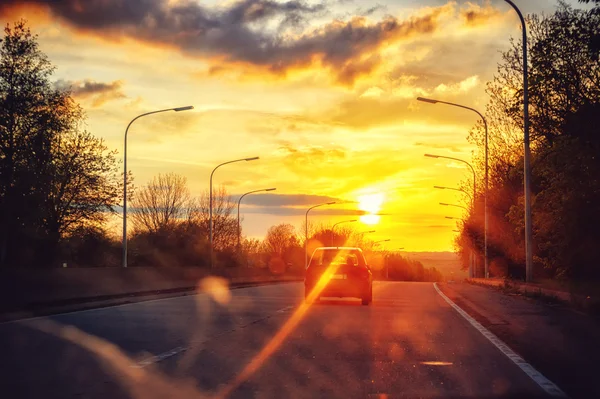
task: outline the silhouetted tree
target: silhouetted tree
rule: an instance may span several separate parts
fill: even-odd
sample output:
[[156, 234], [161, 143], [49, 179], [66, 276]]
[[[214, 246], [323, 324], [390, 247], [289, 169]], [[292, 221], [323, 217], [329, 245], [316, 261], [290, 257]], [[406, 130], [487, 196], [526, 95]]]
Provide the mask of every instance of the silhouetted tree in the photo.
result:
[[107, 153], [103, 142], [83, 130], [82, 125], [85, 117], [81, 109], [72, 99], [69, 92], [57, 89], [50, 80], [55, 68], [39, 48], [36, 38], [26, 26], [24, 20], [6, 26], [0, 46], [0, 264], [49, 266], [54, 262], [60, 239], [71, 230], [83, 225], [101, 222], [118, 202], [119, 190], [114, 153]]

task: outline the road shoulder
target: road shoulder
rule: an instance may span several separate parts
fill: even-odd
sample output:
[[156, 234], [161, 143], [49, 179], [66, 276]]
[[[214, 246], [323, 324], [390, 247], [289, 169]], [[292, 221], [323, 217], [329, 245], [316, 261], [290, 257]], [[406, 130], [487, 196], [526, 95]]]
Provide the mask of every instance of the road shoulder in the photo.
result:
[[597, 359], [600, 354], [600, 343], [597, 338], [600, 334], [600, 324], [594, 319], [557, 305], [553, 306], [522, 297], [506, 295], [494, 289], [462, 283], [438, 284], [442, 292], [472, 317], [502, 340], [521, 356], [547, 377], [558, 385], [572, 397], [600, 397], [600, 387], [595, 383]]

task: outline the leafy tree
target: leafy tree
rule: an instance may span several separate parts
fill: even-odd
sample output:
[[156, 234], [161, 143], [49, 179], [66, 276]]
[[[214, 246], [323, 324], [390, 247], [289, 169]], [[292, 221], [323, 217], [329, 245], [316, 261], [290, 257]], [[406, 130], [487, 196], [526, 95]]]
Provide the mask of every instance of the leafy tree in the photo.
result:
[[31, 33], [23, 20], [11, 25], [6, 25], [0, 44], [0, 264], [50, 266], [54, 260], [60, 239], [70, 231], [86, 224], [101, 222], [117, 203], [119, 190], [114, 153], [107, 153], [103, 142], [81, 129], [85, 116], [80, 108], [72, 99], [69, 92], [55, 88], [51, 81], [54, 67], [39, 48], [36, 36]]
[[[119, 202], [122, 192], [122, 183], [115, 156], [117, 151], [109, 151], [103, 140], [96, 137], [86, 131], [79, 129], [75, 127], [62, 132], [53, 143], [53, 181], [48, 198], [48, 215], [45, 222], [46, 227], [52, 236], [61, 237], [72, 230], [86, 225], [99, 226], [106, 222], [107, 215], [114, 212], [113, 207]], [[73, 110], [78, 120], [83, 118], [80, 108], [73, 105]]]
[[[554, 14], [546, 16], [529, 16], [529, 79], [532, 152], [532, 177], [535, 272], [537, 276], [577, 279], [600, 277], [594, 263], [600, 253], [594, 242], [598, 242], [600, 235], [596, 227], [600, 221], [600, 216], [596, 205], [600, 199], [599, 181], [600, 169], [598, 154], [600, 140], [596, 132], [600, 119], [600, 62], [598, 47], [600, 32], [600, 15], [596, 7], [591, 10], [577, 10], [562, 1]], [[513, 266], [524, 263], [523, 227], [523, 188], [522, 131], [523, 123], [521, 42], [513, 39], [510, 49], [504, 53], [493, 82], [488, 84], [490, 99], [486, 114], [490, 130], [490, 189], [488, 203], [490, 218], [489, 244], [492, 261], [508, 266], [507, 275], [518, 275]], [[478, 168], [483, 170], [483, 131], [479, 125], [472, 133], [471, 140], [479, 145]], [[471, 218], [475, 233], [481, 230], [481, 221]], [[474, 241], [470, 239], [459, 239], [459, 247], [464, 248]]]

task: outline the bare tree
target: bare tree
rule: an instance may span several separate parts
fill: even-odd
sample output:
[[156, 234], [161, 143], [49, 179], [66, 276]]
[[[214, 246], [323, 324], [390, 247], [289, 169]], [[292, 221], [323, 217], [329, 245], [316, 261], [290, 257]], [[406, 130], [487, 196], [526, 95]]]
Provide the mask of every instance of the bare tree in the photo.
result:
[[132, 202], [133, 208], [131, 212], [134, 228], [139, 231], [156, 232], [173, 227], [178, 221], [188, 218], [190, 214], [191, 200], [186, 178], [174, 173], [160, 174], [157, 176], [137, 193]]
[[[236, 204], [232, 199], [225, 188], [221, 186], [217, 189], [213, 191], [213, 238], [214, 248], [218, 250], [235, 247], [237, 240], [237, 220], [233, 215]], [[190, 218], [191, 221], [204, 227], [207, 232], [209, 229], [209, 193], [207, 189], [201, 196], [193, 208]]]
[[273, 226], [269, 229], [265, 238], [265, 244], [268, 252], [283, 257], [284, 253], [293, 245], [297, 245], [298, 241], [296, 237], [294, 225], [289, 224], [278, 224], [280, 225]]

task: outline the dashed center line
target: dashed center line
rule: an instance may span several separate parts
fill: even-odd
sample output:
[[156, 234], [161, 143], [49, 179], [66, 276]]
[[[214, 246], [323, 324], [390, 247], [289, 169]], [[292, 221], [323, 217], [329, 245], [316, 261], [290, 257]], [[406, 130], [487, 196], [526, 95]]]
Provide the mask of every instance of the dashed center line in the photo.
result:
[[144, 368], [150, 365], [154, 364], [171, 357], [183, 352], [189, 349], [189, 347], [180, 346], [171, 350], [145, 359], [132, 366], [132, 367], [137, 368]]
[[[148, 357], [132, 365], [133, 368], [144, 368], [162, 361], [189, 350], [192, 346], [179, 346], [177, 347], [162, 353]], [[240, 326], [240, 328], [245, 328], [253, 324], [258, 323], [271, 317], [271, 315], [267, 315]], [[288, 306], [277, 310], [276, 313], [284, 313], [292, 309], [294, 306]], [[225, 333], [229, 333], [237, 330], [237, 328], [232, 329]], [[218, 334], [218, 336], [225, 335], [223, 334]], [[207, 342], [206, 340], [201, 343]]]

